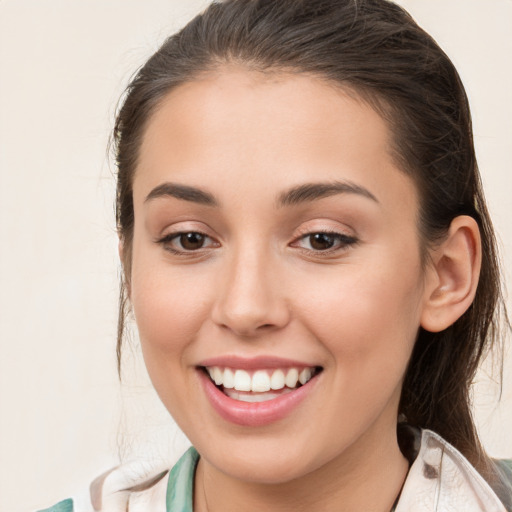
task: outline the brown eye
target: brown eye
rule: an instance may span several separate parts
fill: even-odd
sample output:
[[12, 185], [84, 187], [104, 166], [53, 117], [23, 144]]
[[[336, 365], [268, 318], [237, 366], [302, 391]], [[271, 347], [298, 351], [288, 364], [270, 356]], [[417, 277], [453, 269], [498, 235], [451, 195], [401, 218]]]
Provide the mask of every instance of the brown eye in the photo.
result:
[[324, 252], [329, 253], [339, 251], [343, 251], [347, 249], [351, 246], [357, 243], [357, 238], [342, 233], [332, 232], [312, 232], [302, 236], [292, 244], [292, 246], [299, 247], [308, 251], [317, 253]]
[[192, 231], [182, 231], [178, 232], [170, 233], [158, 240], [154, 241], [159, 244], [167, 251], [176, 255], [182, 255], [203, 254], [204, 250], [220, 247], [220, 244], [214, 239], [204, 233]]
[[200, 233], [196, 232], [189, 232], [185, 233], [181, 233], [178, 238], [179, 239], [179, 243], [184, 250], [191, 251], [201, 249], [204, 245], [206, 236]]
[[326, 233], [315, 233], [309, 235], [309, 244], [312, 249], [321, 251], [322, 250], [326, 250], [332, 248], [335, 244], [336, 240], [336, 236]]

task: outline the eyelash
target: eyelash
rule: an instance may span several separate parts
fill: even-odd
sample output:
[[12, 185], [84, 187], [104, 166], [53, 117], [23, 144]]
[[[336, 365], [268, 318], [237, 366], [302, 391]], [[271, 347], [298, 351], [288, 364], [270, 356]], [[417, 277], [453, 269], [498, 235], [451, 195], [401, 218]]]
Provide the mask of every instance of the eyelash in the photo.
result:
[[209, 248], [210, 246], [206, 247], [202, 246], [196, 249], [185, 249], [182, 245], [182, 249], [176, 249], [170, 245], [175, 241], [186, 235], [194, 235], [202, 237], [206, 240], [210, 240], [214, 243], [210, 245], [216, 246], [216, 247], [220, 245], [205, 233], [198, 231], [182, 231], [178, 232], [170, 233], [166, 235], [157, 241], [157, 243], [162, 245], [164, 249], [176, 255], [187, 255], [192, 254], [198, 252], [202, 249]]
[[[324, 230], [320, 231], [311, 231], [303, 233], [290, 244], [292, 247], [296, 247], [307, 253], [315, 255], [328, 255], [348, 248], [356, 244], [359, 240], [355, 237], [334, 231]], [[164, 249], [175, 255], [190, 255], [211, 247], [219, 247], [220, 244], [204, 233], [199, 231], [181, 231], [179, 232], [170, 233], [159, 239], [156, 242], [164, 247]], [[192, 235], [201, 237], [205, 240], [209, 240], [213, 243], [205, 247], [204, 245], [195, 249], [188, 249], [184, 248], [181, 242], [182, 249], [173, 248], [171, 244], [182, 237]], [[323, 249], [306, 248], [300, 246], [300, 242], [309, 239], [311, 244], [311, 238], [320, 235], [332, 240], [333, 246]]]
[[[311, 231], [304, 233], [293, 242], [291, 246], [297, 246], [304, 251], [310, 254], [317, 255], [329, 255], [347, 249], [351, 246], [355, 245], [358, 241], [356, 237], [330, 230], [323, 230], [319, 231]], [[311, 238], [320, 235], [333, 239], [333, 246], [325, 249], [316, 249], [300, 247], [299, 242], [309, 239], [310, 244], [311, 246]]]

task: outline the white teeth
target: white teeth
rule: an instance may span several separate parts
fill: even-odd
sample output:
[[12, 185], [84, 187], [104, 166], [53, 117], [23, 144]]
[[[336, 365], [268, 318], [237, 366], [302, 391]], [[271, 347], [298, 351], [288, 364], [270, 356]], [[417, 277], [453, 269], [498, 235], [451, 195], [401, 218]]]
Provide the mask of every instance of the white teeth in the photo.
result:
[[251, 381], [251, 376], [246, 371], [242, 370], [236, 370], [234, 376], [234, 388], [239, 391], [251, 391], [252, 382]]
[[271, 390], [277, 391], [279, 390], [283, 391], [296, 388], [298, 383], [304, 385], [313, 377], [316, 372], [312, 367], [303, 368], [300, 372], [297, 368], [290, 368], [287, 370], [278, 369], [274, 370], [257, 370], [251, 376], [250, 372], [240, 369], [222, 368], [215, 366], [206, 368], [211, 379], [217, 386], [222, 386], [226, 390], [233, 389], [237, 391], [273, 394], [268, 392]]
[[270, 378], [267, 372], [263, 370], [260, 370], [255, 372], [252, 378], [252, 384], [251, 391], [256, 392], [265, 392], [270, 390], [271, 388]]
[[267, 401], [272, 400], [278, 397], [293, 391], [290, 389], [286, 388], [280, 393], [274, 393], [270, 392], [266, 393], [240, 393], [234, 390], [225, 390], [226, 395], [233, 399], [241, 401], [254, 403]]
[[273, 372], [273, 373], [270, 380], [270, 386], [272, 390], [277, 390], [281, 389], [285, 387], [285, 379], [284, 372], [281, 370], [277, 370]]
[[228, 368], [227, 367], [224, 371], [223, 376], [223, 380], [222, 385], [226, 388], [230, 389], [234, 387], [234, 375], [232, 371]]
[[293, 368], [292, 368], [290, 369], [289, 369], [286, 375], [285, 382], [286, 386], [290, 388], [294, 388], [297, 384], [299, 375], [297, 369]]
[[303, 385], [309, 381], [311, 379], [312, 373], [310, 368], [305, 368], [300, 372], [299, 377], [299, 382]]
[[219, 367], [212, 367], [207, 369], [209, 374], [211, 378], [215, 383], [217, 385], [218, 385], [222, 384], [224, 380], [223, 377], [223, 373], [220, 369]]
[[216, 385], [220, 385], [223, 383], [224, 379], [223, 373], [221, 369], [218, 367], [214, 367], [213, 370], [213, 379]]

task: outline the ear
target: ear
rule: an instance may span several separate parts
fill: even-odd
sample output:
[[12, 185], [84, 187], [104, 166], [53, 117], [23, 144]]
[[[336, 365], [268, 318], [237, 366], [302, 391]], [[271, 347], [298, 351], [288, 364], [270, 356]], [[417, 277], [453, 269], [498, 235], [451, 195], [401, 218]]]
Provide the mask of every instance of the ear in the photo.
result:
[[118, 248], [118, 252], [122, 267], [122, 271], [123, 281], [125, 288], [126, 293], [129, 299], [131, 294], [130, 282], [126, 274], [125, 258], [128, 256], [125, 253], [124, 243], [123, 240], [119, 239]]
[[447, 236], [439, 246], [432, 250], [430, 255], [431, 261], [427, 270], [424, 305], [421, 316], [421, 325], [426, 331], [437, 332], [442, 331], [451, 325], [464, 314], [471, 304], [475, 296], [478, 283], [481, 264], [481, 242], [479, 229], [475, 220], [468, 216], [458, 216], [452, 222]]

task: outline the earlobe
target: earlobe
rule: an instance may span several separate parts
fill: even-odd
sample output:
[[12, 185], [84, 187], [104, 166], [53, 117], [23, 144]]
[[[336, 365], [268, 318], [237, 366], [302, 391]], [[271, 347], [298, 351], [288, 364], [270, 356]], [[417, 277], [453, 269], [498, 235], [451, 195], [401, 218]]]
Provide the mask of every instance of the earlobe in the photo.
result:
[[424, 304], [421, 317], [421, 325], [426, 331], [437, 332], [442, 331], [454, 323], [470, 306], [475, 296], [479, 277], [481, 262], [481, 244], [479, 228], [475, 220], [468, 216], [459, 216], [452, 221], [447, 237], [431, 254], [431, 262], [427, 272]]

